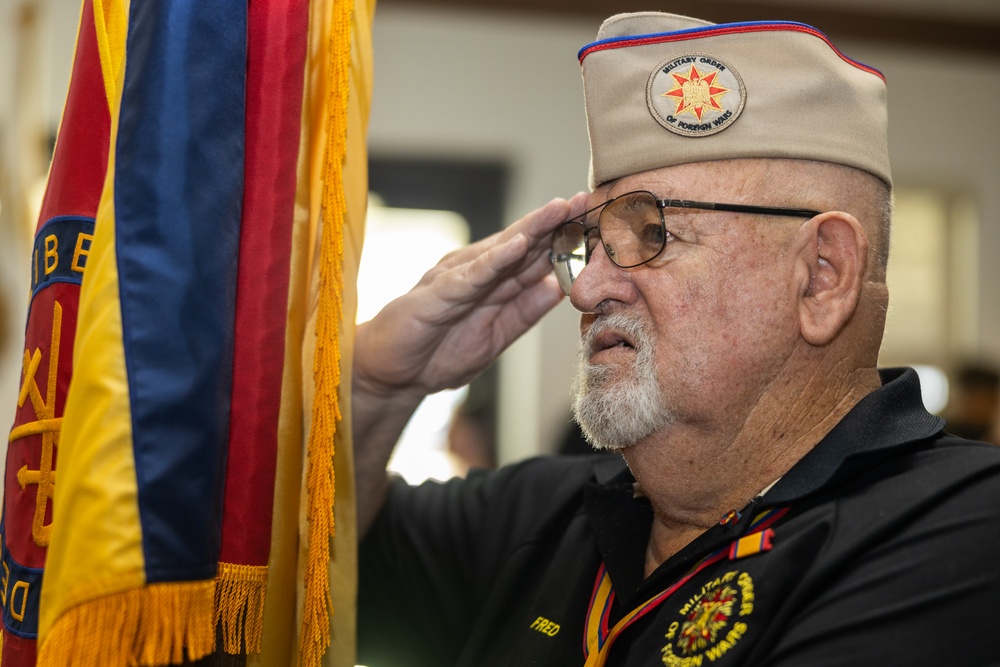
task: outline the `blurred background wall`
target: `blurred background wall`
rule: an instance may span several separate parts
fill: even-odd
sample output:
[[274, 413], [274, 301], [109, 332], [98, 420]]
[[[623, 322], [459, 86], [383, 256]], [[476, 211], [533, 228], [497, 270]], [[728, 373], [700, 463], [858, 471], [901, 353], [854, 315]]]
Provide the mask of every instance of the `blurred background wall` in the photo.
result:
[[[928, 390], [936, 377], [954, 377], [957, 368], [970, 359], [996, 365], [1000, 357], [1000, 172], [1000, 4], [994, 0], [881, 0], [773, 0], [769, 2], [704, 0], [695, 7], [676, 2], [606, 3], [592, 0], [482, 0], [424, 3], [413, 0], [380, 0], [374, 25], [375, 87], [369, 136], [372, 191], [384, 207], [457, 210], [467, 221], [472, 240], [558, 196], [566, 197], [586, 188], [589, 158], [577, 50], [592, 40], [603, 15], [622, 10], [649, 9], [694, 13], [713, 22], [764, 19], [802, 20], [825, 30], [844, 53], [886, 73], [890, 107], [890, 147], [898, 198], [890, 269], [891, 309], [882, 365], [917, 364], [927, 367]], [[12, 418], [17, 394], [28, 283], [28, 256], [45, 174], [71, 66], [79, 8], [78, 0], [0, 0], [0, 358], [0, 421]], [[569, 426], [569, 391], [577, 348], [577, 316], [565, 302], [506, 354], [484, 388], [460, 400], [486, 403], [493, 458], [503, 462], [552, 449]], [[406, 243], [394, 244], [390, 225], [388, 255], [376, 261], [371, 280], [402, 291], [409, 287], [393, 267], [415, 253]], [[945, 394], [931, 407], [947, 411]]]

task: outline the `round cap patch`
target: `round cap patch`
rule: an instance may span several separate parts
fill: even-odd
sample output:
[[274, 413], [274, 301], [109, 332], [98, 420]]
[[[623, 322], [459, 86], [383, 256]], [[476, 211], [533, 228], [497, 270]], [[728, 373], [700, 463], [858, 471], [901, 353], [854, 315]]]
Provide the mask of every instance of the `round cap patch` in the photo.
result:
[[729, 127], [738, 117], [744, 108], [746, 93], [742, 79], [729, 64], [711, 55], [700, 53], [694, 53], [671, 58], [660, 63], [649, 77], [647, 88], [647, 101], [650, 112], [662, 126], [676, 134], [693, 137], [712, 135]]

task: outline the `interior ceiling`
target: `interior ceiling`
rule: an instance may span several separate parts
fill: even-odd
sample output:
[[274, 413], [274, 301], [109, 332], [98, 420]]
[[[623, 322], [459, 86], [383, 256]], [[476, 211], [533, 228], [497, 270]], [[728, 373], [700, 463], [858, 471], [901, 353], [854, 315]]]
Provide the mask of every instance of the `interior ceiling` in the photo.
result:
[[616, 0], [613, 5], [606, 0], [379, 0], [379, 5], [438, 6], [520, 11], [593, 19], [597, 22], [613, 13], [633, 11], [661, 10], [689, 14], [714, 22], [734, 22], [777, 18], [805, 23], [818, 27], [834, 40], [845, 39], [873, 41], [896, 46], [957, 52], [1000, 58], [1000, 3], [995, 0], [954, 0], [930, 3], [903, 0], [899, 2], [875, 1], [849, 3], [835, 0], [788, 1], [774, 0], [700, 0], [697, 4], [642, 0]]

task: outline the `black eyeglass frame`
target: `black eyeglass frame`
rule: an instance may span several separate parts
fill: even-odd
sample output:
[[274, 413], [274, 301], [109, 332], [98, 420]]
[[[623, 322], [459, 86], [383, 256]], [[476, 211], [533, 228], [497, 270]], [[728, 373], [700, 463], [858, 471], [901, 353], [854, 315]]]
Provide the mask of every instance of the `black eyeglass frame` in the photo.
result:
[[[663, 210], [667, 208], [677, 208], [720, 211], [729, 212], [804, 218], [809, 219], [821, 214], [819, 211], [804, 209], [696, 201], [690, 200], [660, 198], [648, 191], [642, 190], [637, 190], [617, 196], [606, 201], [563, 223], [560, 227], [570, 224], [580, 224], [584, 229], [584, 237], [587, 238], [593, 229], [600, 229], [600, 212], [598, 216], [598, 224], [589, 228], [584, 224], [584, 220], [587, 216], [596, 211], [602, 211], [607, 206], [620, 199], [640, 194], [647, 194], [654, 200], [659, 212], [660, 222], [664, 232], [669, 232], [666, 226]], [[612, 259], [620, 268], [634, 268], [650, 261], [660, 254], [662, 248], [652, 257], [637, 264], [624, 266]], [[591, 252], [588, 247], [587, 262]]]
[[[664, 209], [671, 208], [692, 209], [779, 216], [809, 219], [821, 214], [821, 212], [807, 209], [736, 204], [660, 198], [648, 191], [636, 190], [610, 199], [565, 222], [556, 229], [553, 238], [553, 243], [561, 229], [570, 224], [580, 225], [583, 229], [585, 254], [584, 265], [589, 263], [592, 253], [589, 238], [593, 230], [600, 230], [600, 220], [604, 208], [622, 198], [637, 195], [648, 195], [654, 200], [658, 210], [663, 238], [662, 245], [652, 256], [638, 263], [625, 265], [620, 264], [613, 256], [609, 256], [613, 263], [621, 268], [633, 268], [645, 264], [659, 256], [666, 244], [668, 230], [664, 216]], [[599, 211], [597, 218], [597, 224], [588, 228], [583, 220], [595, 211]], [[550, 260], [554, 266], [559, 259], [554, 250], [550, 248]]]

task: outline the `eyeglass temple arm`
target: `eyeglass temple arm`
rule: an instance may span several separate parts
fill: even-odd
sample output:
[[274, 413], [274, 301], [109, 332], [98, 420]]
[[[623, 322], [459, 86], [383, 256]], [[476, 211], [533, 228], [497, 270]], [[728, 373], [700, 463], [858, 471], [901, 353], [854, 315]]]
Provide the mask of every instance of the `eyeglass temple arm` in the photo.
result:
[[821, 214], [818, 210], [798, 209], [732, 204], [693, 201], [689, 200], [678, 200], [664, 199], [659, 201], [661, 207], [670, 207], [685, 208], [756, 214], [811, 218]]

